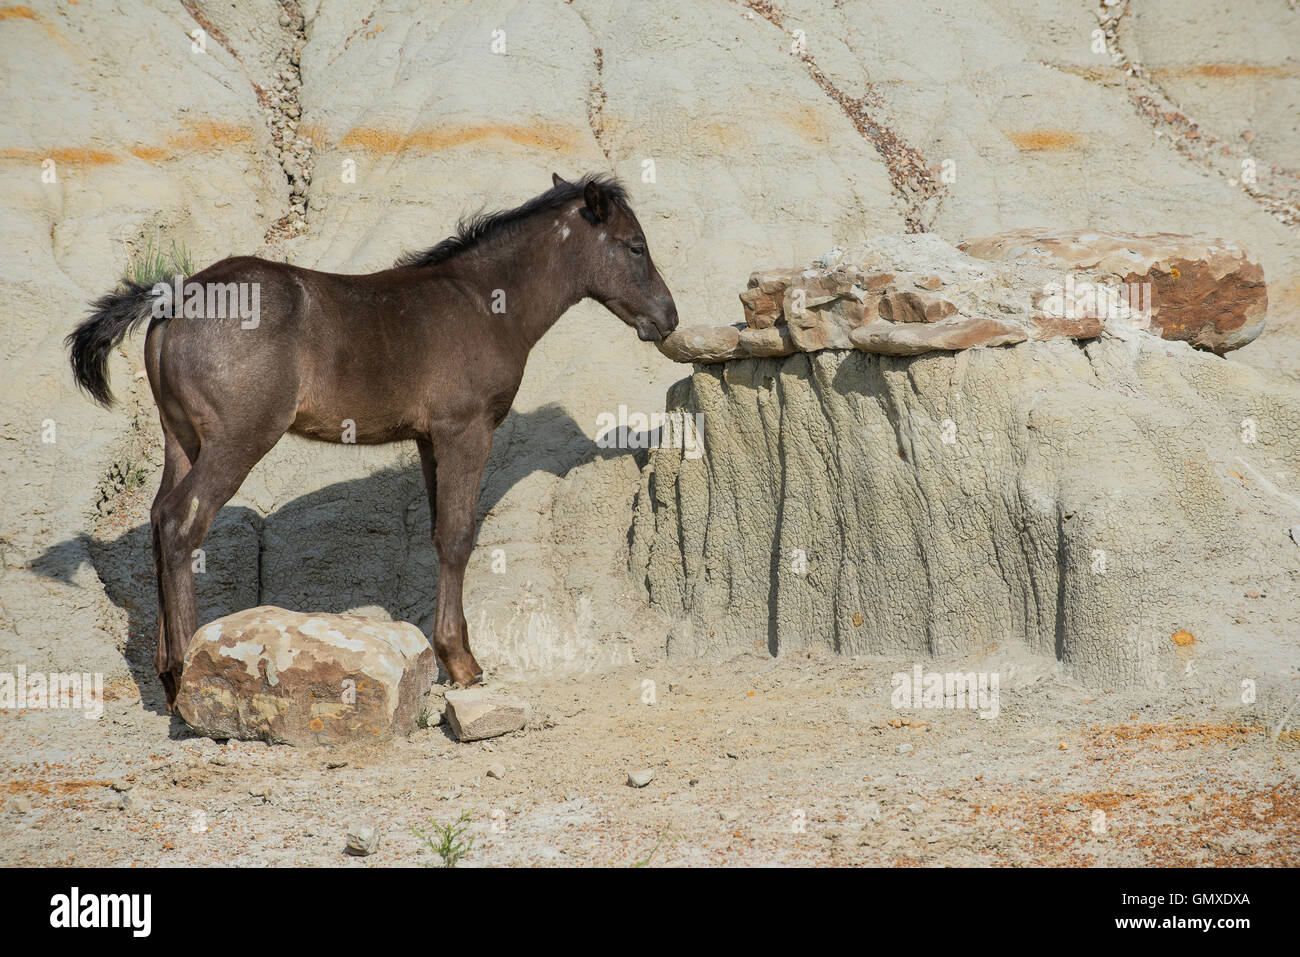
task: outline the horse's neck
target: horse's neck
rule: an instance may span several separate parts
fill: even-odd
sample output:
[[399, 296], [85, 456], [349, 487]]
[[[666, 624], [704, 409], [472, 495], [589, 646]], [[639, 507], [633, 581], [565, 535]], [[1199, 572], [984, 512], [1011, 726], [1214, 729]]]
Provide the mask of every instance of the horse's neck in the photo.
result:
[[504, 310], [498, 313], [531, 349], [565, 312], [583, 298], [584, 290], [575, 264], [567, 263], [561, 249], [557, 249], [555, 235], [545, 217], [540, 215], [537, 223], [530, 223], [494, 245], [482, 263], [485, 291], [490, 308]]

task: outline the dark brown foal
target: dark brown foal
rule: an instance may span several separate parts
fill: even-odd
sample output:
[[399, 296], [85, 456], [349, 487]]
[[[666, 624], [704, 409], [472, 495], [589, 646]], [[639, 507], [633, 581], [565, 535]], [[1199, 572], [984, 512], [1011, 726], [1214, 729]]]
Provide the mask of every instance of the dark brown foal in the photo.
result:
[[252, 468], [288, 432], [323, 441], [369, 444], [414, 440], [420, 453], [440, 567], [432, 647], [452, 680], [468, 686], [483, 673], [470, 649], [462, 602], [464, 574], [473, 543], [479, 486], [495, 430], [509, 412], [531, 348], [566, 310], [585, 297], [599, 301], [647, 341], [665, 337], [678, 324], [675, 304], [647, 249], [645, 237], [622, 187], [612, 179], [589, 176], [573, 184], [554, 176], [552, 189], [515, 209], [462, 221], [455, 236], [382, 272], [358, 276], [325, 273], [250, 257], [226, 259], [171, 287], [131, 284], [96, 301], [93, 314], [67, 338], [77, 383], [103, 405], [113, 402], [107, 379], [107, 355], [131, 329], [149, 319], [144, 358], [165, 441], [165, 466], [150, 516], [159, 595], [159, 636], [155, 664], [172, 708], [188, 644], [197, 627], [191, 558], [221, 507], [234, 495]]

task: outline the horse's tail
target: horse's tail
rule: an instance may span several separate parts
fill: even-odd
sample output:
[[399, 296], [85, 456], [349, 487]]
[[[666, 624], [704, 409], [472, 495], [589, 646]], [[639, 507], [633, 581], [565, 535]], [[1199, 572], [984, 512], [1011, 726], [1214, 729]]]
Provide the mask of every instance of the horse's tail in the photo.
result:
[[121, 288], [92, 302], [92, 313], [64, 341], [69, 350], [72, 370], [77, 385], [101, 405], [110, 407], [114, 400], [109, 386], [107, 365], [108, 355], [132, 330], [151, 316], [151, 286], [127, 280]]

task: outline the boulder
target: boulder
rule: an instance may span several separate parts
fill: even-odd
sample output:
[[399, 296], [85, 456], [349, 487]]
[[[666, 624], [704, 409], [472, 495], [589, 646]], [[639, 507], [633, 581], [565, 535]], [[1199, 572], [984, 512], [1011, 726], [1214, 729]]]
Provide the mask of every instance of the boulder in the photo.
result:
[[744, 356], [740, 346], [740, 327], [733, 325], [723, 326], [690, 326], [680, 327], [670, 335], [656, 344], [663, 354], [677, 362], [715, 362]]
[[957, 247], [974, 258], [991, 261], [1033, 263], [1085, 274], [1096, 280], [1137, 287], [1144, 300], [1149, 294], [1150, 310], [1149, 331], [1166, 339], [1184, 341], [1220, 355], [1254, 341], [1264, 327], [1267, 309], [1267, 293], [1262, 266], [1244, 247], [1227, 240], [1165, 233], [1141, 234], [1099, 231], [1070, 231], [1038, 228], [1013, 230], [960, 242]]
[[197, 631], [187, 652], [176, 705], [187, 724], [199, 734], [218, 739], [232, 738], [304, 746], [383, 738], [414, 730], [423, 698], [438, 675], [434, 652], [421, 630], [410, 623], [378, 620], [360, 616], [294, 612], [272, 606], [262, 606], [218, 619]]

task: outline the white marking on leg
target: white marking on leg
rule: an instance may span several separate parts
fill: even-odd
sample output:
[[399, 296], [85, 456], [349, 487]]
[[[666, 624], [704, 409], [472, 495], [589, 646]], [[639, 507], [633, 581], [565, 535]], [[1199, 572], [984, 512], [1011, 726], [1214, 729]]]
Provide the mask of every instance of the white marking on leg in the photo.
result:
[[187, 517], [182, 525], [180, 530], [181, 534], [187, 533], [195, 518], [200, 504], [199, 500], [196, 496], [192, 498], [190, 509]]

